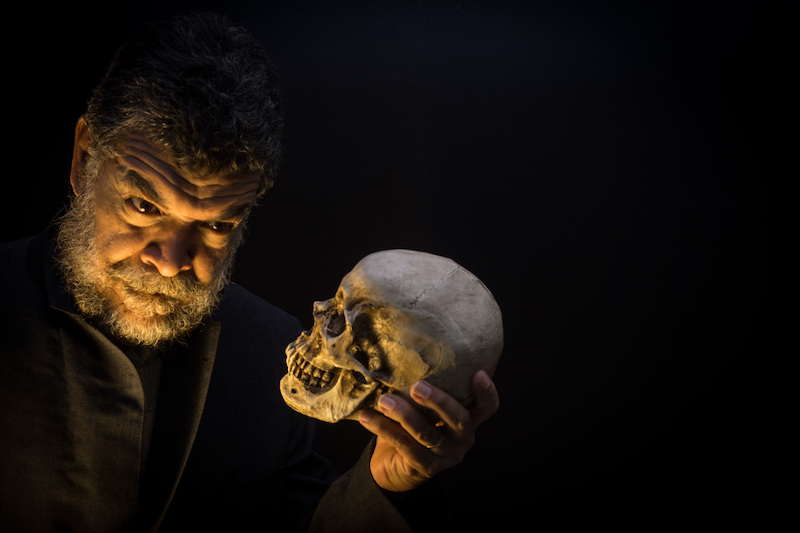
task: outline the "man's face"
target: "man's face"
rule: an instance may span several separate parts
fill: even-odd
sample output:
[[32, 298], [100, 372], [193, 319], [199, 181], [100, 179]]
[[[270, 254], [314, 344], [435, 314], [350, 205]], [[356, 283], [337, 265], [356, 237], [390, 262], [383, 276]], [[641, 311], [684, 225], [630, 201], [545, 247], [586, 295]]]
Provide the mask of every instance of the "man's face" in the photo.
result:
[[[97, 320], [114, 334], [134, 343], [152, 345], [176, 338], [195, 327], [217, 302], [219, 292], [226, 283], [235, 250], [241, 236], [241, 226], [257, 194], [259, 183], [259, 174], [240, 176], [233, 180], [223, 176], [187, 173], [177, 168], [168, 153], [140, 137], [130, 136], [117, 145], [115, 156], [94, 167], [96, 176], [82, 172], [77, 174], [74, 160], [72, 182], [78, 198], [63, 222], [61, 232], [62, 258], [71, 291], [82, 311]], [[82, 167], [86, 159], [83, 153], [77, 166]]]

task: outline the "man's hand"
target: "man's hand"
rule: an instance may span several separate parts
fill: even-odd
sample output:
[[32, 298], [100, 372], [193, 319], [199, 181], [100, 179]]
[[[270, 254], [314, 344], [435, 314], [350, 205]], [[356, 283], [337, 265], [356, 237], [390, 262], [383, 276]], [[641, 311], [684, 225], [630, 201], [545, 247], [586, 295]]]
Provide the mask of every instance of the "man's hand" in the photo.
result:
[[430, 409], [440, 419], [437, 423], [415, 406], [398, 395], [384, 394], [377, 403], [380, 413], [373, 411], [360, 412], [359, 422], [368, 430], [377, 436], [377, 443], [370, 462], [372, 476], [381, 488], [395, 492], [404, 492], [418, 487], [440, 472], [460, 463], [475, 441], [475, 431], [479, 424], [491, 417], [499, 408], [499, 398], [494, 384], [485, 372], [479, 371], [473, 377], [471, 384], [475, 401], [467, 408], [439, 389], [423, 381], [415, 383], [411, 389], [411, 398], [420, 406]]

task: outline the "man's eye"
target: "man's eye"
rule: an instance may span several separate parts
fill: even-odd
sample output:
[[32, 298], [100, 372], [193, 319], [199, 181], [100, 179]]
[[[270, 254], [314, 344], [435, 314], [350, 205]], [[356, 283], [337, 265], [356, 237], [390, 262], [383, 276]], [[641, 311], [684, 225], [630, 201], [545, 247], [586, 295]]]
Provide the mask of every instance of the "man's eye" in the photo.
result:
[[234, 223], [228, 222], [215, 221], [205, 224], [209, 229], [215, 233], [221, 235], [225, 235], [229, 233], [234, 229], [235, 225]]
[[141, 198], [136, 197], [132, 197], [127, 200], [129, 204], [136, 212], [146, 215], [152, 215], [159, 214], [158, 208], [153, 204]]

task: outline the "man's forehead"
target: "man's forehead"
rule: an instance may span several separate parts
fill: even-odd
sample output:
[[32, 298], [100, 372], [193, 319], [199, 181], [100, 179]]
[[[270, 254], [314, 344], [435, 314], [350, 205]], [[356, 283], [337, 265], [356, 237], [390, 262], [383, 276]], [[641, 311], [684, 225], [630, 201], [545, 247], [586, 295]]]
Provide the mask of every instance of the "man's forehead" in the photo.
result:
[[159, 146], [138, 135], [132, 135], [122, 139], [116, 146], [116, 158], [125, 169], [129, 179], [143, 186], [158, 189], [159, 185], [180, 189], [194, 197], [201, 200], [217, 197], [244, 196], [257, 193], [261, 180], [261, 174], [257, 172], [231, 174], [215, 173], [199, 169], [186, 170], [179, 167], [174, 158], [167, 149]]
[[140, 136], [133, 135], [125, 138], [117, 144], [115, 152], [118, 164], [122, 167], [119, 178], [122, 182], [145, 193], [156, 202], [178, 201], [190, 205], [195, 209], [212, 210], [239, 205], [248, 205], [254, 201], [259, 190], [261, 175], [256, 172], [244, 174], [218, 174], [201, 171], [187, 171], [179, 168], [174, 159], [167, 150], [152, 143]]

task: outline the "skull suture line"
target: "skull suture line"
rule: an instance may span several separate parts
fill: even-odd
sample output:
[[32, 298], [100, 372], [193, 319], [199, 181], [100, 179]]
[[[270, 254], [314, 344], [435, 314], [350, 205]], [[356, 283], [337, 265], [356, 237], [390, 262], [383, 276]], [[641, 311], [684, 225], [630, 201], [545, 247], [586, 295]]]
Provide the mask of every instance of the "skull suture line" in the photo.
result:
[[503, 335], [501, 312], [491, 293], [479, 279], [452, 260], [427, 253], [405, 250], [388, 250], [367, 255], [343, 279], [334, 298], [314, 304], [314, 325], [286, 348], [288, 374], [281, 380], [280, 389], [286, 404], [302, 414], [328, 422], [357, 418], [357, 411], [374, 407], [380, 395], [389, 391], [408, 397], [410, 387], [415, 381], [423, 379], [444, 390], [465, 405], [471, 401], [470, 379], [480, 368], [492, 375], [502, 351]]

